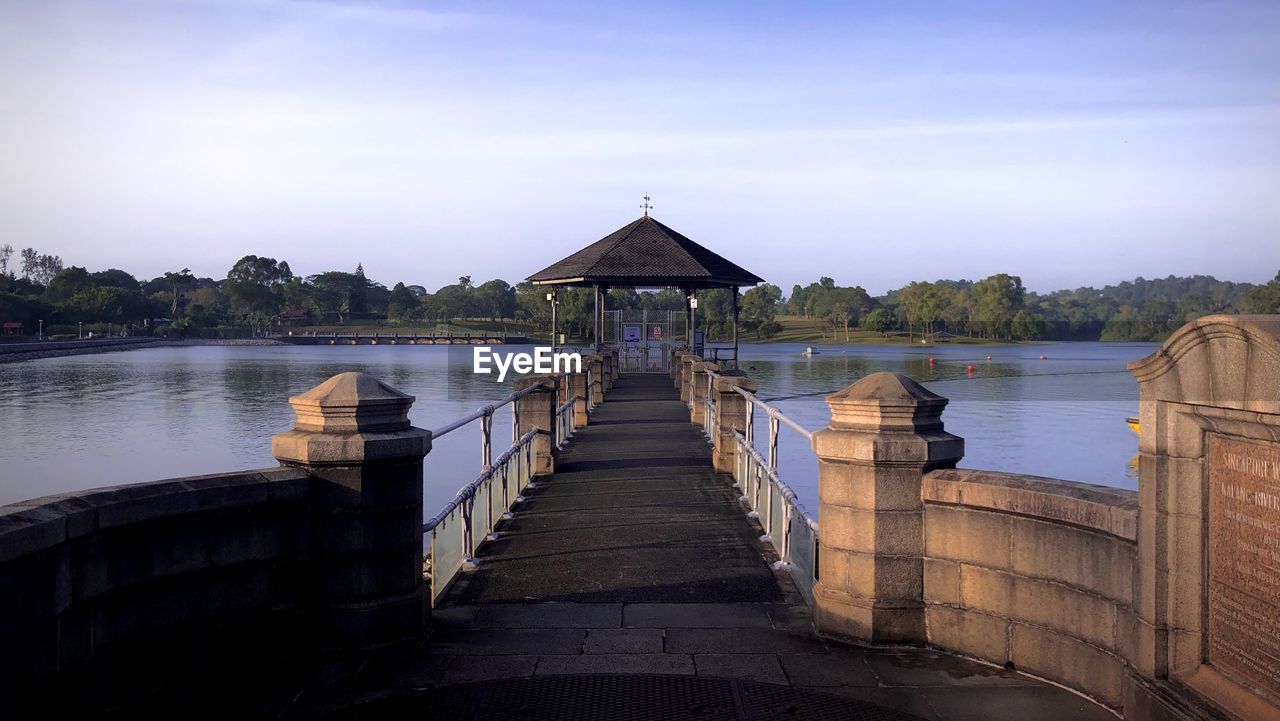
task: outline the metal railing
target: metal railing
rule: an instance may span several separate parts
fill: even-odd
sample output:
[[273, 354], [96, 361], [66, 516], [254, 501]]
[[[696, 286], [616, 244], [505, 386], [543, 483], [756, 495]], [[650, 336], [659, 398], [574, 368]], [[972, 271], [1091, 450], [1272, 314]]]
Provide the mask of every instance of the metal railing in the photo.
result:
[[[428, 551], [432, 604], [438, 601], [461, 572], [475, 569], [478, 564], [474, 554], [481, 544], [497, 538], [496, 525], [511, 516], [510, 509], [524, 500], [522, 493], [533, 485], [533, 449], [535, 437], [546, 432], [537, 428], [520, 435], [520, 399], [540, 389], [535, 385], [512, 393], [500, 401], [485, 406], [432, 432], [433, 441], [478, 420], [481, 428], [481, 474], [462, 488], [448, 504], [423, 524], [422, 533], [431, 537]], [[493, 457], [493, 420], [495, 412], [508, 404], [512, 405], [512, 445], [497, 458]], [[566, 386], [564, 394], [569, 397], [565, 404], [557, 406], [554, 439], [557, 448], [561, 448], [573, 433], [573, 407], [577, 399]], [[555, 376], [554, 404], [559, 397], [562, 384], [568, 386], [567, 373]]]
[[577, 401], [577, 396], [570, 396], [567, 401], [556, 408], [555, 436], [554, 440], [556, 449], [562, 448], [572, 435], [574, 430], [574, 407]]
[[[739, 500], [749, 509], [748, 516], [759, 521], [764, 533], [760, 540], [772, 545], [780, 558], [773, 567], [790, 572], [805, 600], [812, 604], [812, 589], [817, 580], [819, 531], [818, 519], [805, 508], [794, 491], [778, 474], [778, 438], [783, 424], [811, 441], [813, 433], [784, 414], [777, 408], [757, 398], [753, 392], [741, 387], [734, 387], [734, 391], [746, 400], [746, 415], [743, 431], [734, 430], [735, 453], [734, 482], [742, 494]], [[704, 429], [713, 445], [720, 430], [719, 405], [715, 400], [714, 381], [720, 374], [708, 371], [707, 393], [704, 402]], [[767, 414], [769, 435], [765, 454], [756, 447], [754, 423], [757, 408]]]
[[707, 372], [707, 386], [703, 402], [704, 420], [704, 430], [710, 443], [714, 445], [719, 427], [719, 420], [718, 405], [715, 401], [714, 382], [719, 375], [713, 372]]

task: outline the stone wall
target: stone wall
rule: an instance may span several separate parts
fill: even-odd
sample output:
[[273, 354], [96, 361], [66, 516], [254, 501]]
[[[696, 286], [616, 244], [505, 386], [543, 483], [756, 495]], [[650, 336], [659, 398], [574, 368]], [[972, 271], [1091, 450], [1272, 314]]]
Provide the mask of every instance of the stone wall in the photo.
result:
[[1122, 709], [1127, 662], [1133, 641], [1138, 496], [1136, 492], [1007, 473], [949, 469], [926, 473], [921, 487], [924, 504], [924, 596], [928, 642], [936, 647], [1012, 667], [1068, 686], [1115, 710]]
[[424, 632], [430, 604], [422, 584], [422, 513], [423, 457], [430, 451], [431, 433], [411, 426], [407, 416], [414, 399], [362, 373], [343, 373], [290, 400], [298, 418], [293, 429], [273, 436], [273, 452], [283, 468], [185, 478], [52, 496], [0, 508], [0, 716], [89, 716], [191, 674], [260, 667], [267, 677], [316, 659], [417, 638]]
[[298, 469], [272, 469], [176, 479], [41, 498], [0, 508], [0, 655], [0, 695], [11, 705], [36, 690], [57, 686], [58, 692], [39, 699], [45, 714], [51, 701], [65, 709], [96, 708], [118, 696], [125, 677], [130, 693], [145, 692], [148, 683], [163, 683], [166, 671], [232, 654], [240, 658], [272, 653], [278, 645], [296, 643], [306, 568], [309, 526], [308, 473]]

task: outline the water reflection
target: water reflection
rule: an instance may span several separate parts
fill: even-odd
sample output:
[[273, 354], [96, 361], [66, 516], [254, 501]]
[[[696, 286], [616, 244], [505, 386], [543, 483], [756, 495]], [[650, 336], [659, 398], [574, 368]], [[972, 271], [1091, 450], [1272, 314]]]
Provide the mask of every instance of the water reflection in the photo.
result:
[[[207, 347], [151, 349], [0, 365], [0, 504], [68, 490], [273, 465], [269, 436], [291, 426], [294, 417], [286, 400], [343, 371], [365, 371], [418, 398], [410, 414], [415, 426], [436, 428], [506, 394], [510, 387], [471, 373], [469, 349], [426, 346], [364, 346], [356, 347]], [[1136, 385], [1124, 370], [1125, 362], [1149, 354], [1151, 345], [1072, 344], [1028, 347], [866, 348], [819, 347], [823, 354], [805, 359], [799, 345], [745, 346], [742, 365], [760, 384], [760, 392], [810, 429], [824, 427], [829, 416], [823, 396], [877, 370], [904, 372], [952, 400], [944, 416], [948, 429], [966, 438], [964, 466], [1016, 471], [1126, 487], [1136, 485], [1128, 465], [1137, 441], [1122, 419], [1136, 413]], [[478, 429], [473, 425], [436, 441], [426, 468], [426, 505], [433, 511], [480, 471]], [[782, 471], [810, 507], [816, 508], [816, 463], [804, 439], [784, 429], [781, 445]], [[510, 434], [509, 411], [495, 417], [495, 446], [503, 449]]]

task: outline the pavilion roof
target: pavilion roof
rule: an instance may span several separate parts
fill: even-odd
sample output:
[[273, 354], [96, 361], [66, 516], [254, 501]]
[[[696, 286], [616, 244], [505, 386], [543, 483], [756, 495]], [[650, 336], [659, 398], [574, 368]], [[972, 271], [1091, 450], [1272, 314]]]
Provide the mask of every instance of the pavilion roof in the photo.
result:
[[588, 286], [598, 284], [613, 287], [672, 287], [695, 288], [749, 286], [764, 282], [761, 278], [697, 243], [653, 218], [646, 215], [529, 277], [534, 284]]

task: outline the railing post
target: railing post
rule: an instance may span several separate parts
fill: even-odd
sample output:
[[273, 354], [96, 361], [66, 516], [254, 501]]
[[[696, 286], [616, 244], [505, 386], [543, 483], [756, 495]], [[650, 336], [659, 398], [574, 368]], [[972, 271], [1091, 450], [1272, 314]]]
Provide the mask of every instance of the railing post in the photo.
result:
[[815, 626], [820, 634], [877, 643], [922, 644], [926, 641], [923, 600], [923, 507], [921, 491], [923, 473], [937, 468], [954, 467], [963, 455], [963, 439], [945, 432], [940, 416], [947, 402], [902, 374], [879, 372], [866, 377], [843, 390], [826, 397], [833, 415], [828, 428], [813, 434], [813, 448], [819, 459], [820, 578], [814, 589]]
[[524, 376], [515, 383], [516, 390], [522, 390], [535, 385], [538, 389], [518, 399], [513, 410], [519, 417], [516, 435], [516, 441], [527, 433], [536, 430], [545, 431], [534, 436], [532, 443], [532, 466], [529, 472], [533, 475], [551, 474], [554, 469], [554, 446], [556, 415], [555, 377], [550, 375]]
[[290, 400], [297, 415], [294, 429], [272, 437], [272, 453], [282, 465], [304, 468], [313, 478], [310, 488], [311, 518], [309, 593], [311, 619], [321, 645], [337, 648], [360, 648], [421, 635], [430, 606], [429, 594], [422, 588], [422, 556], [423, 457], [431, 450], [431, 432], [412, 427], [406, 415], [415, 400], [362, 373], [343, 373]]
[[680, 390], [680, 399], [682, 402], [689, 403], [692, 396], [692, 367], [694, 363], [703, 361], [700, 357], [691, 353], [687, 353], [681, 358], [680, 369], [681, 377]]
[[585, 357], [582, 372], [571, 372], [566, 375], [568, 386], [568, 397], [576, 399], [574, 405], [574, 428], [586, 427], [588, 423], [589, 388], [587, 382], [589, 369], [585, 364]]
[[701, 361], [691, 364], [690, 412], [691, 423], [700, 427], [705, 425], [705, 406], [708, 390], [708, 371], [713, 373], [719, 371], [719, 365], [705, 361]]
[[714, 380], [713, 389], [718, 417], [717, 424], [717, 432], [714, 438], [713, 465], [717, 471], [725, 473], [734, 473], [736, 466], [737, 446], [734, 433], [746, 433], [750, 401], [733, 389], [738, 388], [755, 393], [758, 388], [758, 384], [745, 376], [720, 376]]
[[617, 353], [616, 349], [604, 349], [601, 353], [603, 367], [602, 378], [603, 390], [607, 391], [612, 388], [617, 372]]
[[600, 405], [604, 400], [604, 373], [605, 363], [604, 356], [600, 354], [594, 354], [583, 357], [583, 364], [590, 369], [590, 385], [589, 389], [591, 405]]
[[682, 385], [682, 380], [683, 366], [682, 362], [683, 356], [688, 352], [681, 350], [673, 350], [670, 357], [668, 371], [674, 387], [679, 390]]

